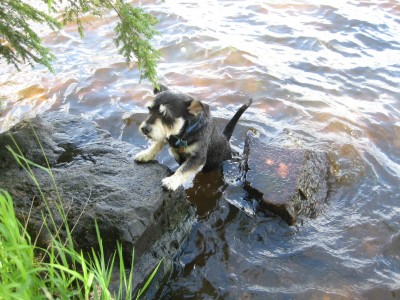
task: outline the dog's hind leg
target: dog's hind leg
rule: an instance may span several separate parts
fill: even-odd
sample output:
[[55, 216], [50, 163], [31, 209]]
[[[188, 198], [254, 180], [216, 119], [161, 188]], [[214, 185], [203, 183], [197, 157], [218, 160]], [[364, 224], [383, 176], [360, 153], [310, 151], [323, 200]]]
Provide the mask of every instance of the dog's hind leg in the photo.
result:
[[167, 189], [172, 191], [177, 190], [179, 186], [183, 185], [188, 182], [192, 181], [194, 177], [197, 173], [201, 171], [206, 161], [205, 156], [204, 158], [196, 157], [191, 157], [180, 166], [173, 175], [167, 177], [162, 180], [162, 186]]
[[153, 142], [148, 149], [142, 151], [137, 154], [134, 159], [135, 162], [147, 162], [155, 159], [155, 157], [162, 149], [166, 144], [166, 141], [156, 141], [158, 142]]
[[235, 127], [238, 121], [241, 116], [252, 103], [252, 99], [251, 98], [247, 100], [246, 103], [241, 106], [241, 107], [235, 114], [225, 127], [223, 131], [223, 134], [227, 139], [229, 141], [231, 137]]

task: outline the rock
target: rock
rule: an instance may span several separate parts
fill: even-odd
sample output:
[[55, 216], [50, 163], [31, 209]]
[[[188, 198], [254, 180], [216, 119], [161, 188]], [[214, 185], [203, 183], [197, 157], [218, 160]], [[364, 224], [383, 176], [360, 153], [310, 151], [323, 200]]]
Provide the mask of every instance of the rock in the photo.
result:
[[261, 202], [261, 206], [283, 218], [290, 225], [295, 225], [299, 215], [311, 217], [315, 217], [321, 209], [321, 204], [325, 203], [329, 195], [330, 187], [329, 181], [330, 171], [330, 164], [329, 159], [326, 153], [302, 149], [291, 149], [267, 145], [254, 136], [249, 132], [245, 140], [244, 153], [244, 162], [242, 167], [244, 179], [244, 187], [250, 194]]
[[[24, 156], [39, 165], [47, 167], [46, 158], [51, 168], [57, 187], [55, 187], [49, 174], [37, 167], [31, 167], [47, 200], [50, 209], [56, 217], [57, 226], [61, 223], [56, 207], [58, 191], [61, 198], [77, 248], [88, 250], [97, 245], [97, 239], [95, 231], [95, 219], [99, 227], [106, 255], [111, 254], [116, 248], [116, 241], [121, 241], [127, 262], [131, 259], [132, 249], [135, 248], [135, 278], [137, 282], [146, 278], [162, 257], [172, 257], [190, 229], [191, 221], [194, 217], [194, 210], [186, 199], [186, 194], [182, 188], [173, 193], [164, 191], [161, 187], [161, 179], [170, 174], [169, 169], [157, 163], [137, 164], [133, 162], [133, 155], [140, 150], [127, 143], [116, 140], [94, 123], [66, 113], [52, 112], [35, 117], [28, 122], [19, 123], [7, 132], [0, 135], [0, 188], [5, 189], [12, 195], [18, 216], [21, 221], [27, 220], [29, 211], [33, 200], [32, 212], [29, 221], [29, 232], [34, 239], [39, 234], [42, 223], [41, 211], [47, 214], [45, 204], [42, 200], [38, 189], [5, 147], [9, 145], [17, 151], [17, 147], [11, 138], [12, 136]], [[39, 238], [39, 245], [44, 246], [50, 241], [42, 229]], [[36, 133], [46, 154], [44, 156], [35, 136]]]

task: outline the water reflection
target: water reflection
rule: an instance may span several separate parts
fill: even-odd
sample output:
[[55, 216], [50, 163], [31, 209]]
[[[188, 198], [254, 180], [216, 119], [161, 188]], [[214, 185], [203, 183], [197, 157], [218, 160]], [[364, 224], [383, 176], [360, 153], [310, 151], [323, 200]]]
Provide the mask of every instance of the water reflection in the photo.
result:
[[215, 170], [205, 173], [201, 173], [197, 174], [193, 182], [193, 186], [186, 190], [188, 196], [188, 200], [195, 205], [197, 210], [197, 214], [200, 220], [206, 219], [211, 212], [217, 207], [217, 203], [220, 199], [223, 192], [226, 187], [226, 184], [223, 179], [223, 174], [221, 170]]

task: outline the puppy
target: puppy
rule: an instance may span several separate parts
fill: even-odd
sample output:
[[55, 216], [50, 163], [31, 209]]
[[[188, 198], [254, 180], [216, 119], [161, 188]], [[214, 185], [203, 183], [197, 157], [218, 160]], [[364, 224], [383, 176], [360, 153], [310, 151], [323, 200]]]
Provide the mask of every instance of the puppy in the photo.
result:
[[230, 159], [232, 155], [229, 140], [236, 125], [243, 112], [252, 104], [251, 98], [240, 108], [226, 126], [222, 133], [217, 128], [215, 121], [211, 118], [209, 106], [187, 95], [171, 91], [167, 87], [160, 85], [159, 89], [155, 88], [154, 92], [156, 96], [152, 103], [148, 106], [150, 116], [140, 125], [139, 129], [151, 142], [150, 147], [146, 150], [142, 151], [136, 155], [135, 162], [147, 162], [153, 160], [166, 144], [169, 144], [169, 149], [171, 153], [180, 166], [172, 176], [167, 177], [162, 180], [162, 186], [167, 189], [174, 191], [180, 186], [191, 181], [199, 171], [208, 171], [219, 167], [223, 161]]

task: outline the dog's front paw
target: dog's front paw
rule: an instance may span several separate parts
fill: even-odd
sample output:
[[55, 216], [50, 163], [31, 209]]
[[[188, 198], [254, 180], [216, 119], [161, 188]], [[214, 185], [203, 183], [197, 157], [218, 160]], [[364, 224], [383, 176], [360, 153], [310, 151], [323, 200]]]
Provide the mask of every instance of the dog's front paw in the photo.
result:
[[145, 150], [140, 152], [135, 156], [134, 161], [137, 162], [148, 162], [152, 160], [154, 160], [155, 156], [154, 155], [151, 151]]
[[178, 176], [173, 175], [172, 176], [164, 178], [162, 181], [162, 185], [165, 189], [173, 191], [177, 190], [182, 183], [180, 181], [177, 177]]

